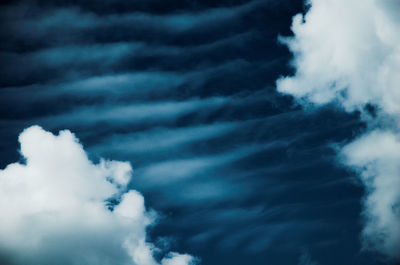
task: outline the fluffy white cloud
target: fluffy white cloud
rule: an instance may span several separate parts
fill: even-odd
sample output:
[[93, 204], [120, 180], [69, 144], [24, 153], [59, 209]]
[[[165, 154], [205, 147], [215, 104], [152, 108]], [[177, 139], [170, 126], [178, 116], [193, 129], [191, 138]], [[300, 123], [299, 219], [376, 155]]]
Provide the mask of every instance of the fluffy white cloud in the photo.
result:
[[349, 111], [363, 106], [366, 102], [378, 105], [387, 113], [398, 113], [400, 109], [400, 51], [400, 2], [396, 0], [312, 0], [308, 2], [311, 7], [305, 16], [298, 14], [293, 19], [292, 30], [295, 36], [294, 38], [281, 38], [295, 55], [293, 65], [296, 71], [294, 76], [280, 78], [277, 82], [277, 87], [279, 91], [293, 95], [303, 100], [318, 104], [327, 103], [331, 101], [339, 102]]
[[343, 148], [342, 153], [343, 163], [359, 171], [361, 179], [368, 189], [364, 204], [365, 227], [363, 231], [364, 247], [377, 250], [393, 258], [400, 258], [400, 141], [399, 137], [400, 93], [400, 0], [310, 0], [308, 12], [304, 15], [298, 14], [293, 18], [292, 29], [295, 36], [281, 39], [295, 56], [292, 62], [295, 72], [293, 76], [278, 78], [277, 83], [278, 91], [292, 95], [301, 103], [318, 105], [333, 102], [342, 106], [346, 111], [363, 110], [366, 104], [371, 104], [377, 107], [378, 116], [374, 119], [369, 119], [369, 132]]
[[375, 248], [388, 255], [398, 255], [398, 250], [400, 250], [400, 159], [400, 136], [387, 131], [374, 130], [344, 147], [342, 154], [345, 158], [345, 163], [358, 169], [362, 181], [367, 188], [368, 196], [364, 199], [366, 224], [363, 231], [363, 235], [365, 240], [365, 246]]
[[[82, 146], [69, 130], [60, 131], [58, 137], [37, 126], [33, 126], [23, 131], [20, 135], [21, 153], [26, 162], [9, 164], [4, 170], [0, 170], [0, 261], [7, 264], [38, 264], [133, 265], [155, 265], [160, 264], [153, 258], [154, 246], [146, 241], [146, 227], [154, 221], [154, 215], [146, 211], [143, 195], [133, 190], [126, 191], [126, 186], [130, 179], [132, 170], [129, 163], [103, 160], [98, 164], [91, 163]], [[189, 265], [195, 260], [189, 255], [171, 252], [161, 261], [161, 265]], [[120, 204], [113, 206], [107, 202], [111, 199], [119, 200]]]

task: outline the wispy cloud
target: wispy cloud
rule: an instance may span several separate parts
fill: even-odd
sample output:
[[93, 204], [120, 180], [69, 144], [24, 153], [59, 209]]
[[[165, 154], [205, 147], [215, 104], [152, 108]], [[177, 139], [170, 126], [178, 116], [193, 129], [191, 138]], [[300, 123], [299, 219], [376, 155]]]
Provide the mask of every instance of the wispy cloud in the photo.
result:
[[115, 152], [119, 154], [123, 153], [138, 154], [149, 152], [158, 152], [172, 148], [179, 148], [186, 144], [195, 144], [199, 142], [223, 135], [230, 132], [236, 128], [239, 124], [235, 122], [220, 123], [175, 129], [165, 128], [160, 128], [149, 131], [130, 134], [124, 134], [114, 135], [108, 139], [104, 139], [93, 148], [99, 153], [108, 152]]
[[[149, 31], [158, 32], [165, 31], [169, 33], [180, 33], [195, 28], [215, 27], [225, 22], [233, 20], [250, 11], [260, 5], [260, 1], [251, 1], [244, 4], [227, 8], [223, 7], [206, 9], [199, 12], [185, 12], [161, 15], [142, 12], [138, 12], [118, 14], [107, 14], [99, 15], [92, 12], [87, 12], [76, 7], [62, 8], [48, 10], [32, 9], [32, 16], [22, 16], [8, 26], [12, 27], [13, 33], [9, 32], [9, 34], [18, 34], [39, 41], [39, 39], [48, 37], [57, 40], [56, 43], [76, 41], [77, 42], [85, 40], [81, 33], [88, 33], [92, 30], [104, 30], [108, 31], [113, 28], [130, 25], [130, 29], [135, 32], [140, 32]], [[24, 13], [25, 5], [8, 7], [2, 10], [2, 16], [12, 21], [12, 14], [20, 14]], [[61, 30], [69, 34], [62, 36], [57, 32]], [[30, 31], [25, 28], [26, 24], [30, 24]], [[49, 35], [51, 33], [55, 34], [53, 36]]]
[[253, 146], [243, 147], [220, 154], [186, 159], [172, 160], [153, 164], [146, 168], [142, 169], [142, 172], [137, 172], [140, 178], [143, 178], [143, 181], [151, 183], [151, 186], [162, 184], [164, 182], [172, 183], [183, 178], [192, 178], [199, 174], [203, 175], [208, 174], [208, 170], [226, 164], [247, 156], [255, 152], [274, 146], [274, 144], [258, 144]]
[[216, 98], [200, 99], [195, 99], [183, 101], [158, 102], [138, 104], [131, 104], [115, 106], [106, 105], [106, 106], [97, 105], [92, 107], [84, 107], [64, 114], [42, 118], [38, 123], [49, 124], [59, 126], [64, 124], [75, 125], [83, 124], [87, 125], [91, 124], [93, 125], [100, 122], [111, 123], [109, 124], [125, 122], [132, 123], [145, 120], [148, 122], [154, 120], [160, 121], [165, 120], [175, 119], [184, 114], [188, 114], [192, 112], [207, 108], [219, 107], [228, 102], [228, 98]]

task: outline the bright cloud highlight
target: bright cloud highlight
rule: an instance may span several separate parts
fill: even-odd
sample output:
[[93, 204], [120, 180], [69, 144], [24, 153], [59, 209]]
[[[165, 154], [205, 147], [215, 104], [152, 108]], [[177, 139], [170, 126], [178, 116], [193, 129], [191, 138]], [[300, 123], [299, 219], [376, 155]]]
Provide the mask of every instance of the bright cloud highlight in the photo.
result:
[[302, 100], [318, 104], [322, 104], [335, 101], [341, 104], [349, 111], [362, 107], [367, 103], [377, 105], [387, 113], [395, 114], [400, 112], [400, 74], [400, 14], [400, 2], [393, 0], [376, 1], [372, 0], [313, 0], [309, 2], [310, 8], [306, 15], [297, 14], [293, 19], [292, 30], [295, 36], [294, 38], [281, 38], [286, 43], [295, 56], [293, 62], [296, 72], [294, 76], [280, 78], [277, 82], [277, 87], [280, 92], [291, 94]]
[[387, 131], [375, 130], [362, 136], [346, 146], [342, 150], [346, 163], [359, 171], [362, 182], [365, 184], [368, 194], [364, 201], [366, 223], [363, 231], [366, 247], [376, 249], [390, 256], [398, 254], [400, 247], [400, 227], [399, 223], [400, 213], [400, 174], [400, 141], [399, 136]]
[[[61, 131], [57, 136], [35, 125], [20, 133], [21, 154], [26, 162], [9, 164], [4, 170], [0, 170], [0, 208], [2, 212], [0, 216], [0, 259], [9, 264], [88, 264], [105, 265], [109, 264], [138, 265], [186, 265], [196, 262], [192, 256], [185, 254], [169, 253], [159, 263], [153, 257], [153, 252], [158, 251], [153, 244], [146, 242], [146, 227], [154, 221], [154, 214], [146, 210], [143, 196], [135, 190], [127, 190], [127, 185], [131, 177], [132, 170], [129, 162], [107, 161], [103, 160], [97, 165], [90, 161], [78, 139], [68, 130]], [[116, 200], [120, 203], [114, 206], [109, 200]]]
[[367, 193], [364, 202], [364, 210], [365, 226], [362, 233], [365, 248], [377, 250], [391, 258], [400, 259], [400, 249], [400, 133], [399, 122], [400, 108], [400, 2], [395, 0], [308, 0], [309, 9], [305, 15], [298, 14], [293, 19], [292, 29], [294, 37], [281, 39], [295, 56], [292, 63], [295, 70], [294, 76], [282, 77], [277, 80], [277, 88], [280, 92], [292, 95], [301, 103], [319, 105], [333, 102], [338, 104], [348, 111], [359, 110], [363, 113], [367, 103], [377, 107], [376, 118], [368, 118], [368, 132], [343, 148], [341, 154], [342, 162], [358, 171], [362, 182], [365, 184]]

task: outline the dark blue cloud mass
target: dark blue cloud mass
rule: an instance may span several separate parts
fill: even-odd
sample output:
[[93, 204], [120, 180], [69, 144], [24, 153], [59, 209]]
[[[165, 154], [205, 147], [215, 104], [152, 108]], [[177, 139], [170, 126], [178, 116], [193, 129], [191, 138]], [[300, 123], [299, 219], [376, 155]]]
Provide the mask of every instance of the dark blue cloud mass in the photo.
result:
[[[2, 1], [0, 8], [0, 166], [0, 178], [10, 172], [10, 164], [30, 168], [29, 155], [18, 144], [18, 136], [26, 127], [40, 125], [43, 136], [61, 140], [66, 132], [50, 136], [44, 130], [56, 134], [66, 128], [75, 134], [70, 143], [82, 142], [87, 163], [112, 175], [105, 179], [121, 191], [102, 194], [111, 210], [115, 207], [125, 214], [124, 197], [137, 192], [136, 199], [145, 197], [147, 210], [141, 211], [145, 224], [140, 226], [140, 236], [128, 238], [123, 246], [127, 253], [112, 243], [129, 230], [115, 209], [97, 214], [107, 216], [107, 222], [65, 231], [77, 235], [82, 230], [82, 236], [63, 243], [58, 236], [51, 239], [57, 247], [44, 244], [36, 256], [31, 250], [25, 258], [21, 253], [30, 248], [23, 244], [11, 247], [0, 240], [0, 263], [22, 265], [28, 257], [35, 264], [50, 264], [67, 254], [60, 254], [63, 247], [73, 249], [70, 257], [61, 264], [130, 264], [145, 265], [183, 265], [195, 260], [204, 265], [276, 265], [286, 264], [313, 265], [361, 264], [369, 265], [386, 264], [394, 261], [375, 249], [362, 250], [365, 246], [360, 238], [366, 222], [359, 214], [365, 210], [363, 199], [368, 189], [344, 163], [338, 163], [338, 150], [371, 128], [371, 115], [363, 109], [366, 103], [372, 109], [382, 101], [374, 89], [373, 100], [361, 100], [360, 107], [343, 109], [335, 100], [325, 100], [323, 106], [319, 107], [319, 88], [324, 87], [329, 96], [341, 93], [330, 89], [343, 80], [335, 64], [326, 75], [322, 62], [315, 71], [312, 50], [322, 43], [317, 39], [302, 47], [306, 33], [292, 24], [292, 17], [299, 13], [312, 12], [312, 7], [301, 0], [210, 1], [206, 0], [117, 0], [95, 1], [76, 0], [50, 1], [42, 0], [26, 1]], [[112, 166], [117, 161], [128, 161], [133, 167], [132, 179], [120, 185], [117, 180], [126, 169], [120, 171]], [[74, 240], [81, 242], [82, 253], [74, 246]], [[100, 248], [104, 261], [94, 258]], [[295, 39], [283, 41], [281, 36], [293, 35]], [[59, 184], [52, 183], [49, 187], [59, 191]], [[88, 185], [87, 189], [95, 193], [96, 187]], [[358, 94], [356, 89], [342, 93]], [[356, 158], [352, 163], [364, 167]], [[52, 174], [58, 171], [53, 169], [44, 173]], [[113, 160], [107, 165], [102, 158]], [[325, 61], [325, 52], [318, 54]], [[50, 166], [52, 160], [44, 154]], [[326, 33], [332, 24], [326, 24]], [[30, 237], [28, 233], [17, 237]], [[152, 216], [153, 208], [158, 217]]]

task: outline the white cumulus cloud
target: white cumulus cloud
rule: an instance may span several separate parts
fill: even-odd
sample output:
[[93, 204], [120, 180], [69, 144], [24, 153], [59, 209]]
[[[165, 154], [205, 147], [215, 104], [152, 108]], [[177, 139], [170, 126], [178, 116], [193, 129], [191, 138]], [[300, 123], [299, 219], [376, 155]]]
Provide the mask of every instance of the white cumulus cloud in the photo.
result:
[[364, 215], [366, 219], [366, 223], [363, 231], [365, 247], [376, 249], [390, 256], [399, 254], [400, 246], [400, 142], [400, 137], [389, 131], [375, 130], [362, 136], [343, 148], [342, 153], [347, 164], [354, 167], [359, 171], [361, 179], [367, 189], [368, 195], [365, 199], [364, 206], [365, 206]]
[[282, 38], [294, 55], [293, 65], [296, 71], [294, 76], [280, 78], [277, 82], [277, 87], [280, 92], [291, 94], [303, 100], [318, 104], [327, 103], [331, 101], [339, 102], [348, 110], [353, 110], [361, 107], [367, 103], [375, 104], [388, 113], [400, 113], [400, 49], [400, 2], [396, 0], [309, 0], [310, 10], [304, 15], [298, 14], [293, 19], [292, 28], [295, 38]]
[[356, 170], [366, 187], [366, 194], [363, 213], [365, 224], [362, 234], [365, 248], [377, 250], [391, 258], [400, 259], [400, 127], [400, 0], [309, 0], [306, 15], [299, 14], [293, 17], [292, 30], [295, 36], [281, 39], [288, 47], [294, 56], [292, 63], [295, 71], [293, 76], [282, 77], [277, 80], [277, 90], [283, 93], [293, 95], [300, 103], [318, 105], [330, 103], [337, 103], [347, 111], [359, 110], [363, 113], [366, 103], [377, 107], [377, 117], [365, 119], [369, 123], [367, 133], [344, 147], [341, 153], [342, 162]]
[[[160, 263], [153, 258], [153, 252], [158, 250], [154, 245], [146, 241], [146, 227], [153, 222], [155, 216], [146, 210], [143, 196], [135, 190], [127, 190], [126, 186], [131, 178], [132, 168], [128, 162], [108, 161], [103, 160], [97, 165], [90, 161], [78, 139], [68, 130], [60, 131], [59, 135], [54, 135], [38, 126], [33, 126], [20, 133], [19, 141], [21, 146], [20, 152], [25, 162], [10, 164], [0, 172], [0, 260], [2, 264], [51, 264], [70, 265], [75, 264], [94, 265], [187, 265], [196, 262], [192, 256], [186, 254], [168, 253]], [[120, 201], [116, 206], [109, 203], [111, 199]]]

